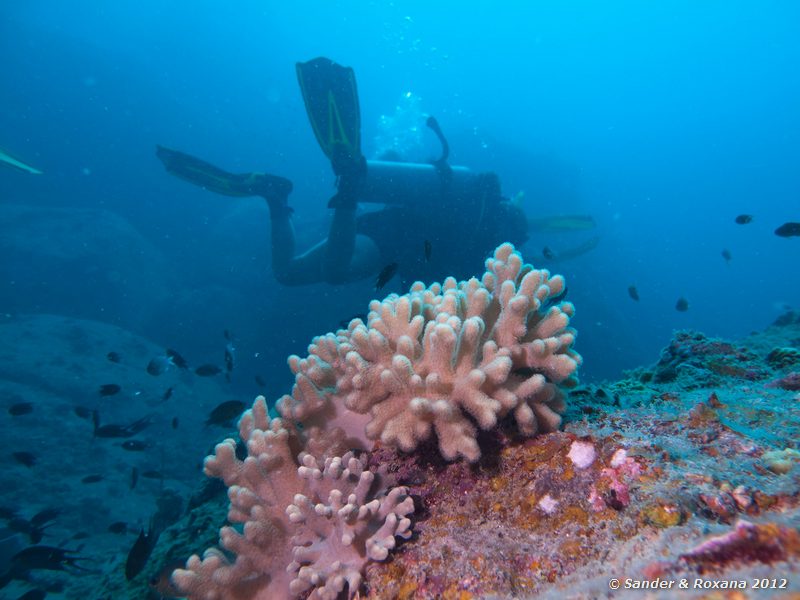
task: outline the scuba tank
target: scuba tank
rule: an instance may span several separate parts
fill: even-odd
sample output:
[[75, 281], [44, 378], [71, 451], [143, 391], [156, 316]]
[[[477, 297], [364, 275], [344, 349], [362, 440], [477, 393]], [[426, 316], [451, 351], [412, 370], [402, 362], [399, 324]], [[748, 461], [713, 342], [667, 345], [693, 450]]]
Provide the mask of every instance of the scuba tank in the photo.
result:
[[430, 116], [426, 122], [442, 143], [442, 155], [431, 163], [418, 163], [378, 160], [365, 160], [366, 167], [360, 173], [354, 191], [356, 201], [362, 203], [377, 203], [412, 209], [424, 209], [452, 207], [457, 206], [461, 215], [480, 220], [488, 206], [493, 206], [501, 200], [500, 180], [495, 173], [478, 173], [465, 166], [450, 166], [447, 162], [449, 154], [449, 146], [435, 118]]

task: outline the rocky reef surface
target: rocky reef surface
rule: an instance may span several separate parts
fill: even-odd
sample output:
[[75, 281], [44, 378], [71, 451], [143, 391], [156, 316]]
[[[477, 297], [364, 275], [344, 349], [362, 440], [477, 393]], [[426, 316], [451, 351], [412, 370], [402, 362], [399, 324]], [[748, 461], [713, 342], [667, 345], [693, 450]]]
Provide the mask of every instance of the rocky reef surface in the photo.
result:
[[800, 453], [796, 449], [800, 424], [800, 395], [797, 391], [799, 325], [796, 317], [738, 342], [716, 340], [694, 332], [677, 332], [655, 366], [639, 369], [613, 384], [577, 388], [570, 393], [565, 430], [522, 442], [500, 435], [482, 440], [482, 446], [497, 449], [476, 467], [459, 464], [445, 465], [424, 456], [391, 457], [392, 469], [420, 502], [412, 540], [402, 544], [389, 565], [371, 564], [368, 569], [369, 598], [593, 598], [642, 597], [645, 587], [651, 597], [789, 598], [800, 589], [800, 510]]
[[[386, 562], [369, 564], [357, 597], [374, 599], [581, 598], [686, 598], [794, 598], [800, 591], [800, 454], [797, 448], [800, 419], [800, 316], [788, 315], [766, 330], [737, 341], [717, 340], [696, 332], [678, 331], [655, 364], [632, 371], [619, 381], [570, 389], [563, 430], [529, 439], [516, 436], [511, 425], [480, 434], [481, 459], [475, 464], [443, 461], [434, 443], [408, 454], [380, 447], [368, 456], [374, 466], [381, 465], [396, 484], [406, 486], [414, 499], [413, 536], [399, 544]], [[65, 578], [64, 598], [171, 598], [168, 574], [190, 554], [217, 542], [217, 529], [225, 520], [227, 495], [211, 482], [195, 496], [185, 517], [163, 532], [143, 572], [128, 582], [124, 575], [125, 555], [110, 560], [102, 575], [45, 575]]]
[[[5, 463], [0, 475], [0, 598], [17, 598], [32, 587], [48, 591], [48, 598], [104, 598], [95, 592], [99, 577], [122, 562], [140, 531], [156, 513], [171, 521], [180, 517], [193, 490], [202, 479], [201, 460], [223, 429], [206, 425], [206, 416], [229, 392], [221, 377], [199, 377], [190, 370], [166, 364], [165, 349], [120, 327], [96, 321], [46, 314], [0, 315], [0, 436]], [[47, 555], [18, 565], [10, 582], [5, 579], [15, 553], [34, 546], [60, 547], [81, 558], [78, 569]], [[165, 370], [153, 376], [146, 368], [156, 358]]]

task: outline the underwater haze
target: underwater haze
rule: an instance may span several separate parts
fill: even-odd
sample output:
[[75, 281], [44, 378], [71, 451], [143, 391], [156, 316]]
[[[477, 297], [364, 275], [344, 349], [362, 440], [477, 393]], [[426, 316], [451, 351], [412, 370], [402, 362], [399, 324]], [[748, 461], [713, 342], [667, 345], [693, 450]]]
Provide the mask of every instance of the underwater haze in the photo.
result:
[[[623, 370], [654, 361], [674, 330], [687, 328], [733, 338], [763, 328], [799, 302], [800, 239], [773, 234], [783, 222], [800, 221], [800, 43], [797, 36], [800, 6], [792, 2], [531, 2], [527, 3], [399, 2], [64, 2], [33, 0], [3, 5], [0, 32], [5, 66], [1, 71], [0, 146], [44, 174], [0, 169], [0, 198], [7, 213], [0, 307], [7, 314], [46, 313], [107, 322], [184, 353], [191, 364], [220, 363], [226, 329], [237, 341], [237, 368], [229, 386], [242, 395], [285, 393], [292, 382], [285, 356], [304, 353], [311, 338], [364, 311], [375, 293], [373, 279], [344, 286], [282, 287], [270, 275], [269, 214], [263, 199], [219, 197], [168, 175], [155, 155], [156, 143], [180, 149], [234, 172], [267, 171], [294, 182], [290, 203], [301, 250], [326, 236], [335, 177], [310, 128], [295, 74], [295, 63], [323, 55], [355, 70], [360, 98], [363, 147], [368, 159], [393, 148], [409, 160], [426, 161], [439, 155], [438, 141], [424, 126], [425, 115], [435, 115], [450, 143], [450, 164], [497, 173], [507, 197], [523, 191], [522, 206], [530, 219], [568, 214], [591, 215], [597, 228], [570, 232], [534, 231], [520, 249], [526, 260], [566, 276], [585, 382], [617, 377]], [[596, 238], [597, 247], [572, 259], [558, 254]], [[396, 277], [379, 294], [404, 291]], [[737, 215], [752, 215], [752, 223], [736, 224]], [[680, 298], [688, 300], [688, 311], [675, 310]], [[32, 226], [35, 208], [44, 222]]]
[[[208, 597], [210, 580], [224, 598], [312, 593], [317, 597], [608, 597], [613, 575], [662, 582], [685, 574], [776, 582], [800, 565], [799, 451], [800, 349], [800, 1], [514, 1], [8, 0], [0, 2], [0, 335], [0, 597], [28, 600]], [[348, 207], [348, 172], [338, 180], [310, 122], [295, 65], [322, 57], [353, 69], [357, 84], [362, 152], [369, 163], [359, 193], [377, 180], [389, 189]], [[279, 258], [289, 213], [300, 253], [352, 225], [376, 224], [371, 241], [384, 253], [357, 282], [287, 286]], [[388, 317], [416, 279], [424, 282], [425, 314], [409, 323]], [[183, 568], [189, 556], [217, 543], [227, 514], [232, 526], [205, 566], [223, 565], [196, 580]], [[466, 284], [454, 317], [454, 294], [431, 284], [485, 274], [483, 282]], [[411, 195], [385, 173], [429, 174]], [[525, 261], [566, 279], [525, 272], [504, 242], [513, 241]], [[292, 182], [286, 210], [264, 172]], [[340, 88], [319, 86], [330, 97], [328, 119], [344, 105]], [[325, 580], [309, 565], [317, 554], [330, 563]], [[266, 419], [279, 397], [283, 419]], [[252, 537], [237, 551], [235, 530]], [[427, 124], [435, 116], [446, 143]], [[222, 555], [239, 556], [230, 572]]]

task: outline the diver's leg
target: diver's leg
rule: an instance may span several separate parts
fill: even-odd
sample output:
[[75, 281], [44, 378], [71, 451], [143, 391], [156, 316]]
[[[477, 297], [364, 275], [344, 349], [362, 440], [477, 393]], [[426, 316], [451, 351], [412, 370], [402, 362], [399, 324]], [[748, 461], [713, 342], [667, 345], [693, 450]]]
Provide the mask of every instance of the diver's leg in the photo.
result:
[[[357, 232], [358, 228], [355, 213], [355, 208], [342, 205], [335, 210], [328, 241], [324, 267], [327, 275], [326, 281], [333, 283], [343, 280], [349, 282], [356, 281], [375, 276], [385, 264], [380, 248], [372, 236]], [[337, 281], [330, 281], [334, 276]]]
[[282, 273], [282, 279], [278, 280], [285, 285], [301, 285], [325, 282], [334, 285], [349, 283], [375, 276], [381, 268], [380, 253], [378, 248], [374, 241], [365, 235], [356, 235], [354, 243], [354, 250], [349, 265], [343, 270], [337, 269], [335, 278], [324, 269], [328, 255], [329, 239], [327, 238], [318, 243], [300, 256], [295, 257]]
[[272, 268], [275, 279], [281, 284], [290, 286], [317, 283], [322, 281], [321, 272], [321, 264], [324, 253], [324, 242], [299, 257], [295, 257], [296, 246], [294, 229], [291, 220], [292, 209], [287, 206], [288, 193], [284, 193], [286, 188], [281, 188], [277, 194], [274, 190], [262, 189], [262, 195], [267, 201], [270, 212]]
[[350, 263], [349, 274], [348, 272], [349, 281], [355, 281], [364, 279], [370, 277], [375, 277], [386, 264], [382, 260], [379, 248], [373, 239], [365, 235], [358, 234], [355, 239], [355, 248]]
[[[288, 193], [264, 194], [270, 208], [272, 240], [272, 266], [275, 279], [285, 285], [303, 285], [324, 282], [332, 284], [340, 284], [359, 280], [374, 275], [380, 268], [380, 253], [376, 244], [368, 237], [356, 234], [355, 207], [340, 207], [335, 210], [328, 238], [320, 242], [300, 256], [295, 256], [296, 245], [294, 231], [290, 218], [291, 210], [286, 203]], [[278, 188], [283, 193], [285, 188]]]
[[380, 253], [378, 247], [372, 239], [366, 236], [356, 234], [356, 207], [340, 206], [335, 211], [325, 249], [322, 267], [325, 281], [334, 284], [356, 281], [377, 273], [380, 268]]
[[356, 206], [348, 206], [335, 209], [326, 246], [325, 256], [323, 262], [323, 270], [326, 282], [335, 284], [346, 281], [351, 261], [354, 253], [356, 233]]
[[272, 268], [275, 277], [279, 282], [291, 285], [288, 281], [295, 250], [295, 234], [288, 210], [282, 211], [274, 210], [270, 203], [271, 251]]

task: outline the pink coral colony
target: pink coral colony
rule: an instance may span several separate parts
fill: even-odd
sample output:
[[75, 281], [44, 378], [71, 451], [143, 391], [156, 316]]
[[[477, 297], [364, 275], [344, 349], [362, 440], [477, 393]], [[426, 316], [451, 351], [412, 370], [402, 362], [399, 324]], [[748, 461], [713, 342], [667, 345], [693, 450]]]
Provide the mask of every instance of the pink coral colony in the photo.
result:
[[[310, 598], [334, 599], [345, 589], [351, 597], [357, 592], [366, 562], [385, 560], [399, 538], [409, 538], [414, 505], [404, 486], [389, 489], [382, 476], [367, 469], [364, 461], [351, 451], [372, 449], [375, 442], [407, 452], [434, 436], [444, 459], [476, 461], [481, 457], [476, 431], [493, 429], [501, 418], [511, 415], [521, 433], [528, 436], [558, 429], [565, 406], [561, 386], [571, 386], [581, 357], [572, 349], [576, 332], [568, 326], [575, 309], [570, 302], [557, 302], [565, 289], [564, 278], [524, 263], [511, 244], [502, 244], [487, 261], [483, 278], [457, 282], [453, 277], [427, 287], [417, 281], [407, 294], [371, 302], [367, 322], [354, 318], [347, 329], [313, 339], [307, 358], [289, 357], [289, 365], [296, 377], [292, 392], [276, 404], [282, 418], [270, 418], [263, 396], [240, 419], [239, 432], [249, 455], [242, 461], [235, 457], [236, 441], [227, 438], [205, 462], [206, 474], [222, 479], [229, 488], [229, 521], [240, 526], [225, 526], [220, 531], [220, 549], [208, 549], [202, 559], [196, 555], [172, 575], [175, 585], [192, 600], [270, 600], [295, 597], [310, 590]], [[585, 448], [578, 448], [572, 460], [591, 463]]]

